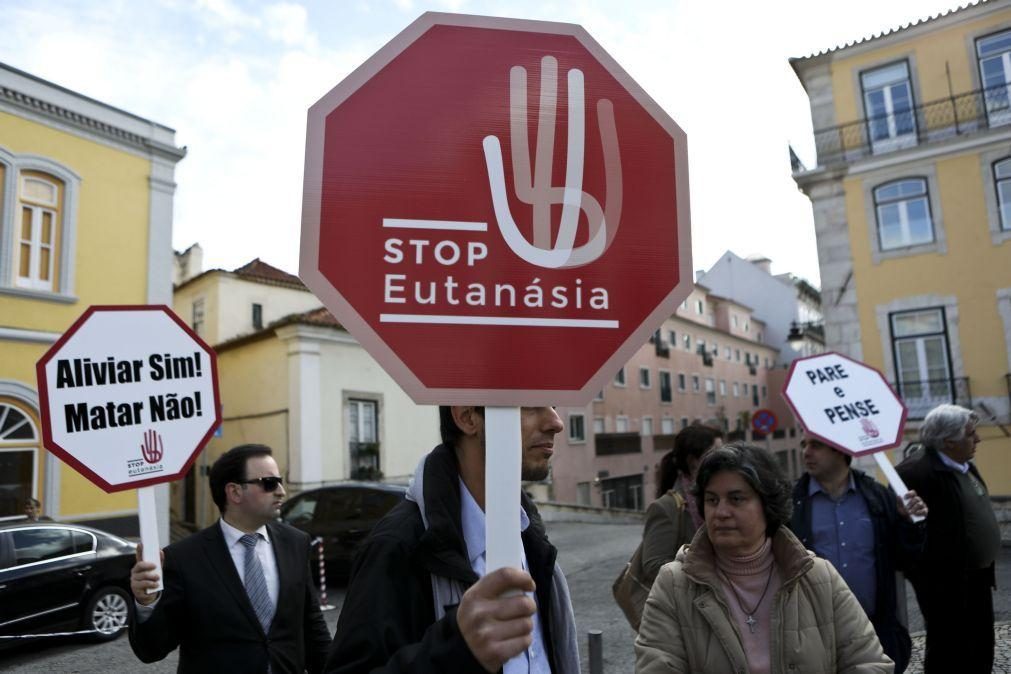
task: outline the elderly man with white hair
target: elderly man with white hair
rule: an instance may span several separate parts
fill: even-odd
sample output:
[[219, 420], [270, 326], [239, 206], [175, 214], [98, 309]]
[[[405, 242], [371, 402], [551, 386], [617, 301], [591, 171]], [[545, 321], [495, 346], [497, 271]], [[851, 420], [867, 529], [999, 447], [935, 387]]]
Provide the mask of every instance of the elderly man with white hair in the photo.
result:
[[926, 548], [921, 565], [910, 574], [927, 628], [925, 673], [991, 673], [994, 658], [993, 609], [992, 591], [995, 587], [995, 562], [1001, 543], [1000, 531], [985, 483], [972, 461], [980, 438], [976, 430], [979, 419], [971, 410], [955, 405], [945, 404], [934, 409], [924, 418], [919, 437], [925, 451], [898, 465], [897, 470], [909, 488], [915, 490], [928, 505]]

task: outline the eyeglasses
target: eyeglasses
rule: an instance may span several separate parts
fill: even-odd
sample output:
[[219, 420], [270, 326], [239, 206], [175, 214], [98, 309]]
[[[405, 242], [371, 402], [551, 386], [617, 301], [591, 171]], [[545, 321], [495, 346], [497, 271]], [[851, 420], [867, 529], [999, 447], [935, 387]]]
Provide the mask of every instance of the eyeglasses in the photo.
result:
[[247, 480], [235, 481], [239, 484], [259, 484], [265, 492], [275, 492], [283, 483], [283, 478], [276, 476], [270, 476]]

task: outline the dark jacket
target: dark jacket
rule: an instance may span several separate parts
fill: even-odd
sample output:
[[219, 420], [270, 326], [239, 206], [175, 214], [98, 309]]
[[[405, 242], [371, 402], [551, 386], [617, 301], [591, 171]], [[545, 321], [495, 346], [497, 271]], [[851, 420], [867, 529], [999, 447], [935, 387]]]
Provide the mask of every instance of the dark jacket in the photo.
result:
[[[919, 595], [924, 586], [936, 580], [941, 581], [950, 589], [952, 584], [958, 584], [967, 568], [967, 547], [963, 544], [966, 534], [964, 526], [965, 519], [955, 470], [943, 463], [935, 449], [924, 449], [921, 453], [915, 454], [897, 466], [897, 471], [909, 488], [915, 490], [930, 508], [930, 513], [926, 520], [928, 536], [940, 544], [928, 546], [922, 564], [915, 573], [909, 575]], [[985, 487], [985, 482], [974, 464], [969, 462], [969, 472]], [[995, 587], [994, 566], [990, 565], [989, 570], [991, 587]]]
[[[354, 558], [351, 577], [326, 666], [328, 674], [378, 672], [484, 673], [467, 646], [456, 622], [456, 606], [447, 606], [443, 619], [435, 620], [432, 575], [453, 579], [468, 588], [478, 579], [469, 562], [462, 530], [458, 463], [453, 450], [442, 444], [429, 454], [424, 465], [424, 506], [429, 525], [426, 530], [418, 503], [408, 500], [401, 502], [378, 523]], [[553, 571], [557, 552], [546, 537], [543, 524], [532, 502], [523, 494], [521, 502], [530, 519], [530, 526], [521, 534], [529, 568], [536, 585], [538, 606], [550, 606]], [[556, 672], [550, 620], [541, 620], [548, 655]]]
[[[923, 553], [926, 531], [924, 524], [913, 524], [899, 514], [894, 492], [857, 469], [851, 469], [856, 490], [864, 498], [873, 524], [876, 579], [876, 591], [874, 615], [872, 623], [885, 651], [896, 663], [896, 672], [904, 671], [910, 659], [912, 645], [908, 630], [899, 622], [897, 614], [897, 598], [896, 571], [909, 572], [918, 565]], [[805, 474], [797, 481], [793, 493], [794, 509], [789, 526], [807, 548], [813, 549], [813, 542], [811, 518], [810, 475]]]
[[245, 591], [218, 523], [166, 548], [164, 564], [164, 590], [149, 618], [140, 624], [132, 614], [129, 634], [131, 647], [138, 658], [145, 663], [159, 661], [176, 648], [180, 649], [177, 671], [181, 673], [266, 672], [268, 660], [272, 674], [316, 673], [322, 671], [330, 636], [320, 609], [309, 565], [310, 544], [307, 534], [283, 523], [269, 522], [267, 526], [277, 565], [279, 580], [278, 605], [269, 633], [265, 634]]

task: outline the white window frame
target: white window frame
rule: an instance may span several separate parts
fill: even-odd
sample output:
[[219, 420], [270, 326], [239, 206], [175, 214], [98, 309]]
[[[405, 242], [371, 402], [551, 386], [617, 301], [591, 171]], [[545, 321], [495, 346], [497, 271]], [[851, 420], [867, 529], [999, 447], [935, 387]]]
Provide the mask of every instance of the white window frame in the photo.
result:
[[[998, 225], [1000, 232], [1011, 232], [1011, 156], [994, 162], [992, 166], [993, 185], [997, 201]], [[1002, 191], [1002, 187], [1007, 187], [1007, 195]], [[1002, 171], [1004, 175], [1000, 175]]]
[[[876, 186], [872, 190], [875, 218], [877, 245], [878, 251], [887, 252], [921, 246], [928, 246], [937, 242], [937, 235], [930, 196], [930, 186], [926, 176], [912, 176], [889, 181]], [[911, 237], [910, 222], [908, 213], [909, 205], [915, 201], [922, 201], [925, 207], [930, 231], [930, 239], [913, 241]], [[897, 208], [899, 231], [901, 235], [901, 241], [897, 244], [886, 246], [882, 234], [883, 223], [882, 218], [883, 209], [893, 206]], [[919, 182], [922, 186], [922, 192], [910, 195], [893, 197], [887, 197], [882, 201], [878, 193], [887, 188], [902, 184], [909, 185]]]
[[[55, 182], [35, 175], [20, 175], [15, 232], [14, 268], [15, 286], [32, 290], [52, 291], [55, 265], [54, 247], [58, 237], [60, 227], [58, 205], [61, 186]], [[51, 188], [55, 196], [51, 203], [46, 203], [36, 200], [26, 202], [24, 196], [29, 182], [41, 183]], [[29, 249], [28, 277], [20, 276], [20, 270], [22, 265], [21, 252], [26, 243]], [[29, 230], [29, 239], [22, 239], [23, 214], [26, 209], [30, 213]], [[43, 219], [47, 214], [50, 219], [50, 236], [48, 244], [42, 241]], [[47, 249], [49, 253], [47, 268], [42, 269], [42, 252]], [[46, 279], [42, 278], [44, 271]]]
[[716, 385], [714, 378], [705, 378], [704, 388], [707, 405], [711, 406], [715, 406], [717, 402]]
[[617, 415], [615, 418], [615, 433], [628, 433], [630, 426], [629, 417], [626, 415]]
[[687, 378], [685, 373], [678, 373], [677, 378], [678, 385], [677, 390], [680, 392], [687, 392]]
[[613, 384], [615, 387], [624, 388], [626, 387], [626, 377], [625, 368], [623, 365], [614, 376]]
[[[670, 370], [660, 369], [658, 372], [658, 386], [660, 394], [660, 400], [661, 404], [672, 404], [673, 402], [674, 383], [672, 374]], [[663, 381], [665, 377], [668, 379], [668, 386], [667, 388], [670, 392], [670, 400], [666, 401], [662, 399], [663, 391], [664, 390]]]
[[653, 417], [646, 415], [641, 418], [641, 423], [640, 434], [643, 436], [650, 436], [654, 434], [653, 427]]
[[651, 377], [651, 373], [649, 367], [639, 367], [639, 384], [641, 389], [652, 389]]
[[[864, 114], [867, 121], [867, 139], [873, 153], [888, 152], [907, 147], [915, 146], [917, 142], [916, 98], [912, 85], [912, 80], [909, 63], [903, 60], [886, 64], [861, 72], [859, 76]], [[909, 110], [896, 111], [893, 96], [893, 87], [905, 84], [909, 101]], [[872, 119], [869, 98], [875, 92], [882, 92], [885, 111], [883, 115], [878, 115]], [[885, 81], [878, 85], [868, 84], [867, 80], [890, 70], [898, 73], [900, 69], [904, 71], [904, 78], [900, 77]], [[871, 125], [879, 121], [884, 118], [887, 128], [887, 137], [872, 138]], [[912, 126], [911, 130], [900, 132], [897, 122], [897, 117], [908, 115]]]
[[[985, 108], [987, 112], [989, 126], [997, 126], [1011, 122], [1011, 49], [1006, 49], [1001, 52], [995, 52], [984, 56], [981, 52], [983, 42], [1004, 36], [1011, 31], [1004, 30], [981, 36], [975, 39], [975, 53], [980, 89], [984, 90]], [[997, 59], [1001, 62], [1004, 75], [1004, 85], [1002, 91], [1000, 85], [987, 86], [983, 70], [983, 62]], [[993, 110], [991, 103], [998, 93], [1002, 93], [1004, 104], [1001, 109]]]
[[666, 435], [673, 435], [675, 432], [675, 428], [674, 426], [675, 422], [673, 418], [668, 416], [666, 416], [661, 419], [661, 434]]
[[[569, 413], [568, 418], [568, 424], [567, 435], [569, 444], [582, 444], [586, 442], [586, 430], [585, 415], [582, 413]], [[572, 423], [575, 419], [579, 420], [580, 434], [574, 435], [576, 428], [576, 424]]]
[[600, 434], [606, 433], [606, 418], [599, 416], [595, 416], [593, 420], [593, 431], [595, 435]]
[[[69, 168], [48, 158], [35, 155], [13, 153], [0, 146], [0, 163], [4, 169], [3, 199], [0, 203], [0, 294], [27, 296], [65, 303], [76, 302], [75, 289], [76, 243], [78, 206], [81, 176]], [[20, 178], [25, 171], [47, 174], [62, 184], [62, 201], [59, 220], [54, 223], [54, 241], [59, 240], [56, 255], [51, 255], [52, 271], [49, 279], [57, 278], [57, 285], [48, 287], [27, 287], [18, 283], [19, 266], [15, 266], [16, 257], [20, 254], [16, 246], [20, 237], [21, 217]]]

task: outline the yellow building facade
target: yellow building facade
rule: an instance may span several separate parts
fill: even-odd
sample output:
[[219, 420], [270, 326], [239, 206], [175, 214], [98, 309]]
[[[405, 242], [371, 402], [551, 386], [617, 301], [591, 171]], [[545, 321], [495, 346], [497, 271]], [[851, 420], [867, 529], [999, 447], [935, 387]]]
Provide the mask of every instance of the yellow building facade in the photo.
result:
[[906, 439], [915, 440], [919, 420], [938, 403], [956, 403], [974, 409], [982, 419], [976, 460], [994, 496], [1011, 496], [1011, 263], [1011, 1], [982, 2], [841, 47], [790, 61], [810, 99], [818, 164], [811, 169], [794, 160], [794, 178], [813, 203], [821, 275], [827, 346], [881, 369], [911, 410]]
[[136, 497], [134, 491], [106, 494], [42, 448], [35, 363], [90, 304], [171, 304], [172, 259], [171, 236], [175, 165], [186, 153], [175, 145], [173, 130], [112, 107], [0, 63], [0, 520], [21, 515], [27, 497], [40, 499], [44, 515], [60, 520], [93, 523], [115, 532], [136, 532]]

